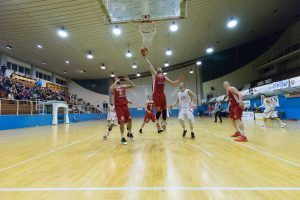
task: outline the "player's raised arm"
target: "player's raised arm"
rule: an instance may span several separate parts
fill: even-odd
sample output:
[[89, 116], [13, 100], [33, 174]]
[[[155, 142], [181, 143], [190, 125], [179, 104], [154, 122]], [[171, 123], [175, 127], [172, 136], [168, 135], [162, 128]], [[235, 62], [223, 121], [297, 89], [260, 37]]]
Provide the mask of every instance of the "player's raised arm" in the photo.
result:
[[129, 85], [125, 85], [126, 88], [134, 88], [135, 86], [135, 84], [130, 80], [128, 76], [125, 76], [124, 79], [126, 81], [130, 84]]
[[117, 84], [119, 83], [117, 82], [121, 82], [120, 81], [118, 77], [115, 77], [115, 79], [113, 83], [110, 88], [110, 89], [113, 94], [114, 89], [115, 89]]
[[180, 75], [176, 81], [174, 81], [170, 80], [167, 76], [165, 80], [167, 81], [166, 82], [174, 86], [178, 85], [181, 81], [182, 83], [184, 79], [184, 76], [182, 75]]
[[145, 59], [148, 64], [148, 67], [152, 75], [156, 75], [157, 73], [150, 61], [148, 60], [146, 56], [144, 56]]

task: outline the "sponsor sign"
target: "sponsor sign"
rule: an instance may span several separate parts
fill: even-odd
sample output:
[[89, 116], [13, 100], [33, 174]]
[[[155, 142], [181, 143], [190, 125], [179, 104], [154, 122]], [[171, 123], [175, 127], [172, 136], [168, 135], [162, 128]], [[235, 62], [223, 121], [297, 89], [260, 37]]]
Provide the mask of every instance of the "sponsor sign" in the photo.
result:
[[250, 101], [251, 100], [245, 100], [244, 102], [243, 100], [244, 108], [250, 107], [251, 106]]
[[287, 88], [289, 87], [289, 80], [287, 79], [288, 80], [284, 80], [272, 83], [273, 87], [273, 90], [275, 90]]
[[243, 120], [254, 120], [254, 112], [245, 112], [244, 110], [242, 117]]
[[262, 120], [264, 116], [264, 113], [255, 113], [255, 119], [258, 120]]
[[300, 86], [300, 76], [292, 78], [290, 80], [290, 86], [292, 87], [296, 87]]
[[269, 92], [273, 90], [273, 84], [268, 84], [266, 85], [265, 85], [253, 88], [253, 94], [256, 94], [265, 93]]

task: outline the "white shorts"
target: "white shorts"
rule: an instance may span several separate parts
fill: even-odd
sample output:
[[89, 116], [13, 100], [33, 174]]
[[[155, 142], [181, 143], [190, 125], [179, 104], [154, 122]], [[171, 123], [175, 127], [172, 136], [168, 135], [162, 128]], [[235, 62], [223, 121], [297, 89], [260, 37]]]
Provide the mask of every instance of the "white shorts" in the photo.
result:
[[119, 124], [118, 123], [117, 116], [115, 115], [109, 115], [108, 113], [107, 117], [107, 121], [111, 121], [109, 122], [112, 123], [115, 125]]
[[264, 112], [264, 118], [278, 118], [277, 111], [273, 111], [275, 110], [272, 111]]
[[179, 120], [183, 120], [187, 119], [192, 120], [193, 124], [194, 122], [194, 115], [192, 110], [181, 110], [183, 109], [179, 110], [178, 118]]

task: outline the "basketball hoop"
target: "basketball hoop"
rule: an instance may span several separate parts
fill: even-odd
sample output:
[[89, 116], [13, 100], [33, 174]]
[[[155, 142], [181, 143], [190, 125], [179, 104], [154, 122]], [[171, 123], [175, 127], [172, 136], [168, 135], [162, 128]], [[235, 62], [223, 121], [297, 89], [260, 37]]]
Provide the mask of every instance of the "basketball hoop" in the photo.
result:
[[142, 37], [142, 42], [144, 47], [149, 48], [152, 44], [153, 37], [155, 36], [156, 32], [157, 24], [150, 20], [150, 15], [146, 14], [148, 15], [143, 15], [142, 18], [141, 22], [138, 24], [137, 28], [140, 33], [141, 33]]

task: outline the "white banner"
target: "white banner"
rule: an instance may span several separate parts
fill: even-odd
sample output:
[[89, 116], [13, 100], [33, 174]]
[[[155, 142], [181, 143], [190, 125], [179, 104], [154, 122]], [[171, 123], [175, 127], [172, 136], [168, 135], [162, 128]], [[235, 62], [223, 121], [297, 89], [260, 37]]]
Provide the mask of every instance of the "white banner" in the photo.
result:
[[253, 88], [253, 94], [257, 94], [262, 93], [269, 92], [273, 90], [273, 86], [272, 84], [269, 84], [265, 85]]
[[222, 96], [217, 97], [218, 102], [219, 101], [223, 101], [225, 96], [226, 95], [222, 95]]
[[290, 79], [290, 83], [291, 87], [295, 87], [300, 86], [300, 76], [296, 77]]
[[279, 107], [280, 106], [279, 101], [279, 100], [278, 96], [274, 96], [270, 97], [267, 97], [273, 102], [274, 102], [276, 107]]
[[264, 116], [264, 113], [255, 113], [255, 119], [258, 120], [262, 120]]
[[287, 79], [288, 80], [284, 80], [272, 83], [273, 87], [273, 90], [275, 90], [287, 88], [289, 87], [289, 80]]
[[244, 102], [243, 100], [244, 108], [246, 108], [251, 107], [250, 100], [245, 100]]
[[254, 112], [245, 112], [244, 110], [242, 117], [243, 120], [250, 120], [250, 119], [254, 120]]
[[250, 93], [249, 89], [244, 90], [240, 91], [243, 97], [244, 96], [251, 94]]

